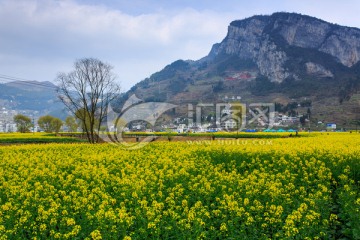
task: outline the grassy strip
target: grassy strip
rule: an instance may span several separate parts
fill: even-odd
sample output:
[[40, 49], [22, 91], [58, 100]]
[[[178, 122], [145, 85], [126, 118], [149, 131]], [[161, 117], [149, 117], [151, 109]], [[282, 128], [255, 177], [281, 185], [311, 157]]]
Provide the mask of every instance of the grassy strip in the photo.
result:
[[19, 133], [12, 133], [10, 134], [0, 134], [0, 144], [19, 144], [40, 143], [73, 143], [84, 142], [84, 140], [74, 137], [65, 137], [57, 136], [54, 134], [34, 133], [36, 134], [28, 133], [21, 134]]

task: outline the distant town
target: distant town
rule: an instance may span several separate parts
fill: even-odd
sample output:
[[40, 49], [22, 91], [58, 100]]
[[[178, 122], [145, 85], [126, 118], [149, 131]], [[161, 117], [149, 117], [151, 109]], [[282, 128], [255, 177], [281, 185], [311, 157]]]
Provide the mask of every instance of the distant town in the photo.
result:
[[[308, 118], [303, 119], [304, 115], [290, 116], [283, 113], [274, 112], [274, 118], [270, 127], [268, 120], [260, 117], [250, 124], [242, 126], [238, 126], [239, 123], [234, 119], [233, 114], [227, 107], [221, 111], [221, 121], [214, 116], [210, 115], [204, 117], [200, 123], [192, 120], [190, 122], [188, 117], [176, 117], [169, 121], [153, 126], [149, 126], [149, 124], [143, 121], [134, 121], [121, 131], [135, 132], [144, 131], [142, 132], [164, 131], [168, 131], [180, 133], [193, 132], [206, 132], [229, 131], [235, 131], [241, 129], [241, 131], [255, 132], [260, 131], [278, 131], [307, 131], [312, 129], [319, 131], [338, 131], [336, 123], [325, 123], [320, 121], [316, 123], [310, 123]], [[40, 111], [22, 110], [13, 110], [2, 107], [0, 111], [0, 132], [5, 133], [17, 132], [17, 127], [13, 117], [19, 114], [27, 116], [32, 120], [33, 126], [31, 130], [33, 132], [40, 132], [44, 130], [36, 123], [41, 115]], [[108, 127], [104, 127], [103, 130], [112, 131], [118, 131], [117, 127], [113, 125]], [[60, 130], [65, 132], [69, 129], [64, 122], [64, 126]], [[246, 118], [251, 120], [251, 115], [247, 114]], [[78, 131], [82, 131], [82, 129], [78, 127]]]
[[[225, 103], [217, 104], [205, 104], [191, 105], [191, 110], [186, 116], [180, 117], [174, 117], [169, 121], [158, 124], [154, 127], [143, 121], [134, 121], [121, 131], [146, 132], [165, 131], [181, 133], [192, 132], [210, 132], [233, 131], [258, 132], [266, 131], [275, 132], [319, 131], [345, 131], [346, 129], [338, 128], [337, 124], [333, 122], [325, 122], [311, 119], [311, 111], [307, 107], [312, 104], [308, 100], [301, 103], [288, 104], [289, 106], [281, 106], [284, 108], [289, 109], [288, 114], [281, 112], [275, 110], [276, 106], [281, 109], [280, 104], [274, 104], [270, 103], [266, 104], [261, 103], [248, 105], [239, 103], [241, 96], [226, 96], [222, 99]], [[307, 110], [307, 114], [300, 114], [293, 109], [300, 107]], [[215, 114], [213, 111], [202, 111], [210, 107], [217, 109]], [[110, 126], [108, 131], [117, 131], [116, 126]], [[245, 109], [245, 113], [241, 113], [241, 110], [235, 108]], [[222, 107], [218, 113], [219, 108]]]
[[29, 117], [33, 120], [34, 128], [31, 130], [36, 132], [40, 131], [39, 127], [37, 124], [37, 120], [40, 116], [40, 115], [39, 111], [23, 110], [13, 110], [2, 107], [0, 111], [0, 132], [17, 132], [17, 127], [15, 122], [14, 121], [14, 116], [21, 114]]

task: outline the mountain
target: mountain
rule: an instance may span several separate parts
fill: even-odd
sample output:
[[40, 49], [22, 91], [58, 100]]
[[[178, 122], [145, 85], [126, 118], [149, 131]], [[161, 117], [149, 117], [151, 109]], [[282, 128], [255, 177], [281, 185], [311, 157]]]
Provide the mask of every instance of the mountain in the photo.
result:
[[46, 91], [50, 89], [52, 91], [56, 89], [56, 86], [52, 83], [48, 81], [42, 81], [44, 82], [36, 81], [14, 81], [6, 83], [5, 83], [2, 85], [9, 87], [15, 88], [20, 90], [33, 91], [39, 92]]
[[37, 111], [41, 113], [39, 114], [51, 113], [55, 116], [60, 116], [63, 108], [63, 104], [57, 100], [56, 87], [53, 83], [46, 81], [42, 82], [36, 81], [14, 81], [0, 84], [0, 106], [7, 109], [16, 110], [20, 110]]
[[[164, 101], [182, 105], [186, 103], [212, 103], [224, 101], [228, 97], [236, 96], [243, 103], [264, 102], [273, 102], [277, 104], [277, 110], [292, 114], [296, 113], [305, 113], [310, 107], [314, 121], [337, 122], [346, 127], [353, 119], [360, 119], [360, 29], [336, 25], [316, 18], [300, 14], [280, 12], [269, 15], [260, 15], [231, 22], [229, 26], [227, 35], [221, 43], [214, 44], [208, 56], [196, 61], [185, 60], [179, 60], [170, 64], [163, 69], [135, 85], [119, 102], [123, 102], [134, 93], [146, 101]], [[300, 106], [290, 108], [288, 106]]]

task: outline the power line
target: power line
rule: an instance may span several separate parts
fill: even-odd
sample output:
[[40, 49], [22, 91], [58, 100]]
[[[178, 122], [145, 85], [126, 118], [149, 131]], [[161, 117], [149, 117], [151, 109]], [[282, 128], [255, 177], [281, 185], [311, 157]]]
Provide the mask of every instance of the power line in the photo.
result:
[[26, 86], [35, 86], [55, 90], [56, 88], [55, 86], [51, 86], [42, 82], [36, 80], [32, 80], [15, 77], [6, 75], [0, 74], [0, 81], [2, 84], [16, 82], [16, 84], [18, 84]]
[[17, 77], [1, 74], [0, 74], [0, 78], [4, 78], [13, 80], [26, 81], [34, 81], [36, 80], [31, 80]]

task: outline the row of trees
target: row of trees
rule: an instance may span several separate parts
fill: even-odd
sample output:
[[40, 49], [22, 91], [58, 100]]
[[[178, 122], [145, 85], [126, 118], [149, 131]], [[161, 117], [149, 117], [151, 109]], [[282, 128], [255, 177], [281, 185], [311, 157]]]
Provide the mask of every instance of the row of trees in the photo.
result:
[[[37, 122], [40, 128], [46, 132], [49, 133], [58, 133], [61, 129], [61, 128], [64, 124], [64, 123], [61, 119], [48, 115], [39, 118]], [[16, 123], [18, 131], [22, 133], [30, 132], [32, 127], [34, 127], [34, 124], [31, 119], [27, 116], [21, 114], [17, 114], [19, 115], [14, 116], [14, 122]], [[68, 130], [72, 132], [76, 132], [79, 126], [79, 125], [74, 117], [68, 116], [65, 121], [65, 126], [67, 126]]]

